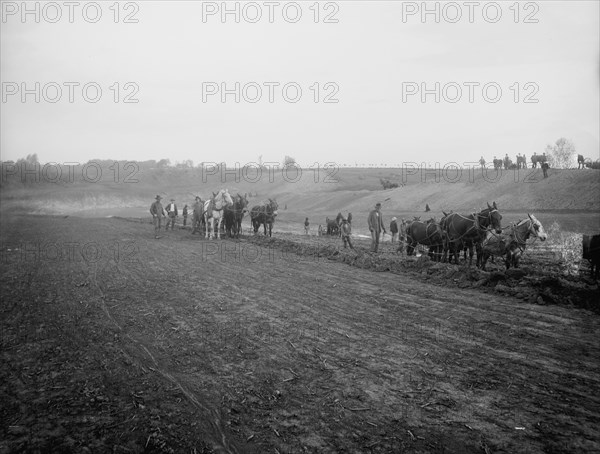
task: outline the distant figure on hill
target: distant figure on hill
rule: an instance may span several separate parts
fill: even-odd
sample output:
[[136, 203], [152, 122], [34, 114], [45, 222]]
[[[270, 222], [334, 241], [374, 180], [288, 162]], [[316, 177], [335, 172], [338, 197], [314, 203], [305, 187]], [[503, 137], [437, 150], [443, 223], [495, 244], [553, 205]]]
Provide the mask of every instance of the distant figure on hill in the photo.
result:
[[548, 172], [547, 172], [550, 167], [548, 163], [547, 162], [543, 162], [541, 166], [543, 171], [543, 177], [546, 178], [548, 177]]
[[393, 217], [390, 224], [390, 232], [392, 237], [391, 238], [391, 242], [394, 243], [399, 230], [398, 231], [397, 218], [395, 217]]
[[318, 228], [318, 236], [323, 236], [323, 234], [324, 234], [322, 225], [320, 224]]
[[166, 209], [168, 217], [168, 219], [166, 225], [165, 230], [168, 230], [169, 226], [170, 224], [171, 226], [171, 230], [173, 230], [175, 225], [176, 219], [178, 215], [178, 211], [177, 207], [175, 203], [175, 199], [172, 198], [170, 203], [168, 204]]
[[306, 217], [304, 222], [304, 226], [305, 234], [308, 235], [309, 235], [309, 228], [310, 222], [309, 224], [309, 219], [310, 218]]
[[427, 212], [431, 211], [429, 205], [427, 204], [426, 203], [425, 212]]
[[480, 164], [482, 168], [484, 168], [486, 163], [486, 162], [482, 155], [479, 161]]
[[150, 211], [153, 217], [153, 221], [155, 230], [155, 239], [159, 239], [161, 237], [159, 236], [162, 220], [165, 216], [165, 212], [163, 207], [160, 201], [162, 199], [160, 195], [157, 195], [154, 202], [151, 204]]
[[186, 204], [183, 209], [183, 226], [185, 227], [187, 223], [188, 213], [188, 205]]

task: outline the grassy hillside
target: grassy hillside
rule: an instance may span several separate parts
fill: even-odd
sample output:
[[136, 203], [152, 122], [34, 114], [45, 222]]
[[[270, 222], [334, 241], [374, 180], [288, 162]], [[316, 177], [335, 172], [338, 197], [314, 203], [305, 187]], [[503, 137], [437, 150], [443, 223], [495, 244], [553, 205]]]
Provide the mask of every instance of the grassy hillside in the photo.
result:
[[[427, 203], [435, 214], [442, 210], [469, 211], [484, 207], [495, 200], [502, 211], [542, 211], [549, 210], [600, 211], [600, 170], [550, 170], [549, 178], [544, 179], [540, 169], [483, 173], [479, 170], [470, 172], [465, 168], [460, 175], [456, 170], [441, 172], [430, 170], [379, 168], [341, 168], [336, 173], [304, 170], [299, 179], [293, 170], [285, 176], [281, 171], [245, 174], [231, 170], [210, 175], [198, 169], [166, 169], [139, 170], [127, 183], [124, 174], [115, 179], [113, 173], [106, 171], [97, 183], [75, 178], [73, 182], [63, 181], [52, 183], [41, 178], [39, 182], [30, 181], [26, 185], [17, 177], [4, 179], [1, 192], [3, 209], [17, 209], [35, 213], [68, 214], [97, 210], [120, 211], [135, 207], [146, 209], [158, 193], [167, 199], [174, 197], [182, 207], [184, 203], [192, 204], [195, 194], [204, 198], [220, 188], [228, 188], [231, 193], [248, 193], [251, 205], [268, 197], [277, 199], [281, 208], [287, 205], [290, 210], [300, 213], [366, 212], [379, 200], [387, 211], [422, 212]], [[399, 188], [383, 190], [380, 181], [380, 177], [400, 184]]]

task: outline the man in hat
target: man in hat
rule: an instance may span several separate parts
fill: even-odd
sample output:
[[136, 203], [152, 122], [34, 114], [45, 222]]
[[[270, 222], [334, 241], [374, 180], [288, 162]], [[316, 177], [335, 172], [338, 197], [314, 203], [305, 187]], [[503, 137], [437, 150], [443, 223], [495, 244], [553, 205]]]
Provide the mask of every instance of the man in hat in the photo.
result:
[[150, 211], [153, 217], [153, 221], [155, 230], [155, 239], [160, 238], [159, 234], [161, 226], [162, 220], [165, 216], [165, 212], [162, 205], [160, 201], [162, 199], [160, 195], [157, 195], [154, 202], [151, 204]]
[[385, 235], [386, 232], [383, 221], [381, 211], [380, 213], [381, 203], [377, 203], [375, 206], [375, 209], [370, 212], [368, 218], [368, 226], [371, 233], [372, 242], [371, 243], [371, 252], [378, 252], [379, 238], [382, 231]]
[[176, 219], [178, 215], [178, 211], [177, 207], [175, 203], [175, 199], [172, 198], [170, 202], [167, 206], [166, 210], [168, 217], [165, 230], [168, 230], [169, 226], [170, 224], [171, 226], [171, 230], [173, 230], [175, 225]]
[[391, 237], [391, 242], [394, 243], [399, 230], [398, 231], [397, 218], [395, 217], [393, 217], [390, 224], [390, 231], [392, 238]]
[[198, 230], [198, 232], [202, 233], [203, 202], [199, 196], [195, 196], [195, 203], [193, 207], [192, 228], [192, 234], [195, 234]]

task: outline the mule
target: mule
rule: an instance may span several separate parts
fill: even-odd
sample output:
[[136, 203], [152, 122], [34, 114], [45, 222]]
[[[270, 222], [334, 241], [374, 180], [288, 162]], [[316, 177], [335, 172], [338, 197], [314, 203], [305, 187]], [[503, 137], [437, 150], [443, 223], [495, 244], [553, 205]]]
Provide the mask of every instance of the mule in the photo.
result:
[[267, 226], [268, 228], [270, 238], [272, 235], [272, 229], [277, 213], [278, 205], [276, 200], [268, 198], [268, 202], [264, 201], [261, 205], [255, 206], [250, 211], [251, 224], [256, 235], [261, 224], [264, 228], [264, 235], [267, 236]]
[[406, 229], [407, 245], [407, 255], [413, 255], [414, 252], [418, 244], [429, 246], [429, 257], [438, 262], [442, 259], [442, 253], [445, 242], [445, 235], [439, 223], [432, 219], [429, 220], [425, 222], [419, 221], [414, 221], [410, 223]]
[[528, 239], [532, 236], [543, 241], [547, 240], [547, 235], [541, 223], [534, 215], [528, 214], [528, 218], [517, 222], [511, 226], [509, 231], [498, 235], [492, 232], [488, 232], [487, 236], [482, 245], [482, 258], [481, 269], [485, 270], [486, 263], [490, 256], [505, 256], [505, 260], [506, 270], [511, 267], [518, 268], [520, 259], [526, 247]]
[[467, 216], [456, 213], [451, 213], [444, 217], [441, 224], [447, 235], [447, 247], [450, 254], [453, 255], [457, 265], [459, 261], [460, 248], [468, 247], [469, 251], [469, 266], [472, 266], [473, 254], [473, 245], [477, 252], [477, 267], [481, 262], [481, 243], [485, 239], [488, 228], [494, 229], [499, 235], [502, 231], [501, 224], [502, 217], [498, 210], [495, 201], [491, 207], [488, 203], [486, 208], [478, 213], [474, 213]]
[[213, 196], [204, 202], [204, 219], [206, 226], [206, 238], [210, 239], [211, 231], [218, 240], [221, 238], [220, 224], [223, 220], [225, 207], [233, 205], [233, 201], [230, 195], [226, 189], [225, 190], [221, 189], [218, 193], [213, 193]]

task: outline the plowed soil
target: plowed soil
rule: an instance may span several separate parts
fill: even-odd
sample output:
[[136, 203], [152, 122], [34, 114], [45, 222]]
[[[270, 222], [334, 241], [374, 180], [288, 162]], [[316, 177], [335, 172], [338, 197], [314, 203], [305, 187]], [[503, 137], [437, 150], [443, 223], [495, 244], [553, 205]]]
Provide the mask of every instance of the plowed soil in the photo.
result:
[[538, 272], [524, 259], [523, 273], [505, 274], [499, 266], [484, 274], [462, 266], [430, 263], [425, 257], [399, 257], [389, 244], [377, 255], [368, 254], [366, 243], [356, 242], [357, 251], [341, 250], [341, 240], [305, 238], [295, 235], [270, 239], [246, 237], [239, 240], [204, 240], [184, 229], [169, 231], [156, 241], [151, 224], [117, 219], [3, 215], [1, 255], [0, 452], [170, 452], [331, 453], [438, 452], [475, 453], [600, 452], [600, 346], [597, 284], [582, 277], [567, 279], [547, 270]]

